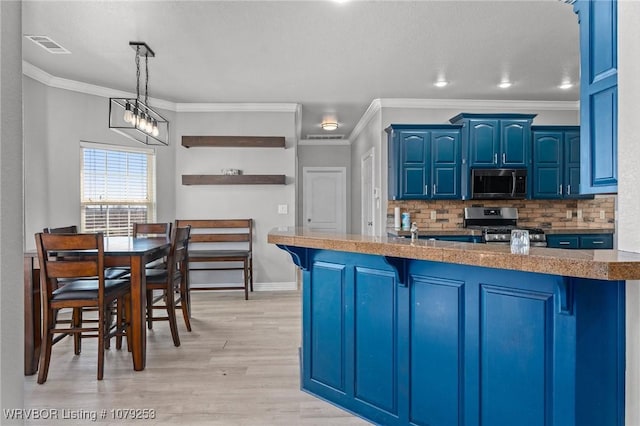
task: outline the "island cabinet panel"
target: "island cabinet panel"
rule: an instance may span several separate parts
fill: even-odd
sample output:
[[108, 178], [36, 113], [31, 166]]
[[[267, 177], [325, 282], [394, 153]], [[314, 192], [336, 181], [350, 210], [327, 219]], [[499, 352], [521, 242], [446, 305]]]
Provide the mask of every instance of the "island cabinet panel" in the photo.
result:
[[303, 338], [301, 354], [302, 389], [377, 424], [392, 425], [459, 426], [498, 425], [567, 426], [622, 426], [624, 422], [624, 282], [576, 278], [484, 267], [305, 248], [285, 247], [303, 271]]
[[552, 360], [553, 350], [553, 294], [527, 291], [481, 285], [480, 319], [480, 360], [481, 364], [480, 399], [481, 425], [496, 425], [521, 424], [523, 418], [528, 418], [527, 424], [543, 425], [551, 423], [553, 364]]
[[409, 418], [413, 424], [430, 425], [459, 425], [462, 417], [462, 407], [460, 400], [462, 387], [464, 319], [463, 313], [464, 303], [464, 282], [417, 275], [412, 275], [410, 287], [408, 338], [409, 358], [408, 384], [409, 390]]

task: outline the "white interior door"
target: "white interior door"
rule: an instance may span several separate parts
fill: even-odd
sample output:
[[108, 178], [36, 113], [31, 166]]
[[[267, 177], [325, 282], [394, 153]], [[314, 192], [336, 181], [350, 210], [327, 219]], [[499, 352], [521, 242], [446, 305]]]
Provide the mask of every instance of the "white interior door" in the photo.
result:
[[346, 229], [346, 167], [303, 167], [303, 228], [315, 231], [345, 233]]
[[374, 162], [374, 148], [365, 153], [361, 159], [361, 210], [361, 234], [373, 236], [375, 234], [375, 229], [374, 178], [373, 174], [374, 170], [373, 166]]

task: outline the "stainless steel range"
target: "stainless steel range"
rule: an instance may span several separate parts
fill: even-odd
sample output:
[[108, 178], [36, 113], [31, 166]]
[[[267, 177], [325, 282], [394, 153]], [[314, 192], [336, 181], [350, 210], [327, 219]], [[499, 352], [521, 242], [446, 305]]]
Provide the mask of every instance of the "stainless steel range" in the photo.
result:
[[511, 230], [516, 229], [523, 229], [529, 231], [530, 246], [541, 247], [546, 247], [546, 237], [543, 230], [539, 228], [521, 227], [517, 227], [518, 213], [517, 208], [493, 207], [469, 207], [464, 209], [464, 227], [481, 229], [483, 234], [483, 242], [495, 244], [510, 244]]

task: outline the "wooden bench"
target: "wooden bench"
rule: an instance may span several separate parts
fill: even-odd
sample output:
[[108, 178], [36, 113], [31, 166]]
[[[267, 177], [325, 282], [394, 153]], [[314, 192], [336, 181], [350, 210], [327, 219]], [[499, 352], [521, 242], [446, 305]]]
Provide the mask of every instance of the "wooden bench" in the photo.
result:
[[[252, 247], [253, 219], [214, 219], [210, 220], [176, 220], [176, 227], [191, 226], [191, 234], [189, 246], [189, 271], [243, 270], [243, 286], [222, 286], [189, 287], [193, 290], [219, 290], [244, 289], [245, 295], [245, 300], [248, 300], [249, 290], [253, 291]], [[217, 262], [242, 262], [242, 266], [233, 267], [199, 266], [195, 267], [194, 263], [203, 264], [207, 263], [211, 264]], [[232, 245], [237, 247], [237, 243], [247, 243], [246, 249], [225, 248]]]

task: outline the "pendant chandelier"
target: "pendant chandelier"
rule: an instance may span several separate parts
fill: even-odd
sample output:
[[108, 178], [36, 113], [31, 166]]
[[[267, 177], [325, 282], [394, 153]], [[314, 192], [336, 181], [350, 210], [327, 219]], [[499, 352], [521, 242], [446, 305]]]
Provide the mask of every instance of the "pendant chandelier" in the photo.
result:
[[[136, 78], [136, 98], [110, 98], [109, 107], [109, 128], [129, 138], [147, 145], [169, 145], [168, 121], [148, 105], [148, 88], [149, 74], [148, 63], [149, 57], [155, 57], [153, 50], [144, 42], [130, 41], [129, 45], [135, 50]], [[140, 86], [140, 59], [144, 58], [145, 72], [143, 100], [141, 99]]]

